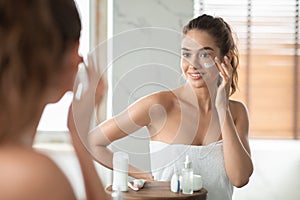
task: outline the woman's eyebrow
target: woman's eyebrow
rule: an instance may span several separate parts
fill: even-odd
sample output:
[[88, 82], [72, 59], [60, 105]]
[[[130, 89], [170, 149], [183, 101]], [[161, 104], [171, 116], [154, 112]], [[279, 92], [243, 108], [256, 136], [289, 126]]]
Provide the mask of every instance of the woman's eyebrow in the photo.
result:
[[201, 50], [199, 51], [205, 50], [209, 50], [214, 51], [214, 49], [210, 47], [204, 47], [198, 50]]
[[184, 47], [180, 49], [183, 49], [181, 50], [188, 51], [192, 51], [189, 49]]
[[[210, 47], [202, 47], [204, 48], [200, 48], [199, 51], [208, 50], [215, 51]], [[185, 51], [190, 51], [192, 50], [185, 47], [180, 48]]]

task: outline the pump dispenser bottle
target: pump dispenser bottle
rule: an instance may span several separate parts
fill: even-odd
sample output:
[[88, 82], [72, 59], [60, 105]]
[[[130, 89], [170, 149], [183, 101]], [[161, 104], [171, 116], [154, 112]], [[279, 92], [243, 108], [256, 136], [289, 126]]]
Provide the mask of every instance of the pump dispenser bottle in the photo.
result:
[[193, 175], [192, 162], [190, 160], [188, 155], [186, 155], [186, 158], [184, 164], [184, 168], [182, 170], [182, 193], [185, 194], [193, 194]]

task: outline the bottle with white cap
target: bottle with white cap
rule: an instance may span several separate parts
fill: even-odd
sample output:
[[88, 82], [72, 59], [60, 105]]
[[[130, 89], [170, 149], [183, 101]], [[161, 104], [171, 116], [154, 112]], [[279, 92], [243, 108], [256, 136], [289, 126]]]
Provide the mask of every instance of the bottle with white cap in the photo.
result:
[[184, 164], [184, 168], [182, 170], [182, 193], [185, 194], [193, 194], [193, 175], [192, 162], [190, 160], [188, 155], [186, 155], [186, 158]]
[[122, 192], [127, 191], [128, 191], [128, 167], [129, 157], [127, 153], [123, 152], [115, 152], [113, 156], [113, 181], [112, 190], [118, 190]]

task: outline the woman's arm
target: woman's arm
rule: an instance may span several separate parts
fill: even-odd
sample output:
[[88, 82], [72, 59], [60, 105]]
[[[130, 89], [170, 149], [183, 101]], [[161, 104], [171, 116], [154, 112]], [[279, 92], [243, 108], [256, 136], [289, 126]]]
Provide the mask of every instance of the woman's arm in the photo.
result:
[[80, 139], [76, 127], [74, 123], [72, 108], [72, 105], [69, 110], [68, 123], [69, 130], [71, 135], [72, 142], [80, 165], [84, 181], [85, 188], [87, 200], [93, 200], [106, 199], [106, 194], [104, 190], [104, 188], [94, 165], [93, 160], [91, 156]]
[[[115, 117], [105, 121], [93, 130], [89, 135], [89, 144], [94, 156], [100, 163], [109, 168], [112, 169], [112, 161], [113, 153], [106, 147], [114, 141], [124, 137], [145, 126], [148, 126], [151, 122], [149, 114], [149, 110], [157, 101], [159, 97], [159, 94], [154, 94], [143, 98], [133, 104], [127, 109]], [[136, 178], [140, 178], [149, 180], [153, 179], [151, 174], [146, 173], [131, 165], [129, 165], [129, 175]]]
[[[89, 131], [95, 104], [101, 103], [101, 97], [105, 92], [104, 80], [100, 77], [99, 70], [97, 70], [96, 65], [92, 65], [85, 69], [88, 76], [88, 85], [84, 80], [80, 78], [80, 74], [77, 75], [78, 78], [76, 79], [75, 84], [74, 96], [73, 101], [69, 109], [68, 118], [68, 126], [72, 141], [80, 166], [84, 181], [85, 188], [87, 200], [91, 200], [106, 199], [106, 194], [104, 188], [94, 165], [94, 162], [92, 157], [86, 148], [87, 146], [87, 135]], [[81, 86], [88, 86], [86, 91], [81, 89], [85, 87], [78, 87]], [[83, 72], [80, 68], [79, 74]], [[94, 101], [96, 98], [96, 102]]]
[[[232, 184], [237, 187], [241, 187], [247, 184], [251, 175], [253, 171], [253, 166], [250, 154], [250, 149], [248, 139], [249, 126], [248, 113], [246, 107], [242, 103], [238, 102], [232, 102], [229, 104], [234, 104], [232, 109], [227, 109], [222, 130], [223, 146], [225, 166], [227, 174]], [[231, 110], [234, 110], [236, 116], [235, 123], [234, 121]]]
[[[248, 113], [246, 107], [242, 103], [238, 102], [229, 101], [229, 95], [230, 87], [232, 80], [232, 73], [233, 69], [230, 63], [230, 59], [225, 55], [223, 64], [219, 59], [215, 59], [220, 72], [220, 76], [222, 77], [222, 82], [220, 86], [218, 86], [216, 100], [215, 104], [219, 119], [220, 126], [222, 134], [223, 144], [224, 159], [227, 175], [233, 185], [237, 187], [241, 187], [247, 184], [251, 175], [253, 171], [253, 164], [250, 155], [250, 149], [248, 141], [249, 128], [249, 124]], [[235, 117], [233, 120], [233, 114], [234, 113]]]

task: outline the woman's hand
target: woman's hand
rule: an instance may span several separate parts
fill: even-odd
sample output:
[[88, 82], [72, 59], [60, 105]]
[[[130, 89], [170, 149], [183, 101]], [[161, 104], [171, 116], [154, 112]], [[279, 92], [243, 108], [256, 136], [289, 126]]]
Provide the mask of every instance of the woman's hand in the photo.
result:
[[224, 62], [221, 62], [216, 56], [215, 61], [219, 70], [219, 74], [220, 76], [218, 82], [218, 86], [216, 94], [215, 103], [216, 109], [219, 117], [220, 127], [222, 128], [227, 110], [229, 109], [229, 100], [230, 88], [232, 81], [232, 77], [233, 69], [227, 56], [224, 56]]
[[232, 81], [232, 77], [233, 69], [230, 63], [230, 61], [228, 57], [226, 56], [224, 56], [224, 62], [221, 62], [216, 56], [215, 61], [219, 70], [220, 79], [218, 81], [218, 86], [216, 100], [215, 104], [217, 108], [223, 108], [227, 109], [228, 108], [229, 98], [230, 88]]
[[75, 82], [74, 87], [74, 95], [72, 103], [69, 110], [68, 121], [68, 127], [70, 131], [72, 139], [80, 137], [85, 146], [88, 146], [87, 138], [92, 124], [95, 117], [95, 113], [94, 110], [95, 106], [101, 102], [95, 102], [95, 100], [101, 101], [101, 98], [97, 98], [97, 96], [102, 96], [105, 92], [105, 85], [103, 88], [102, 84], [105, 82], [101, 79], [100, 74], [101, 76], [99, 67], [95, 64], [91, 63], [88, 68], [84, 65], [80, 66]]
[[142, 171], [134, 167], [130, 166], [129, 167], [129, 176], [134, 177], [136, 179], [144, 179], [148, 181], [154, 181], [154, 176], [153, 178], [152, 174], [145, 172]]

